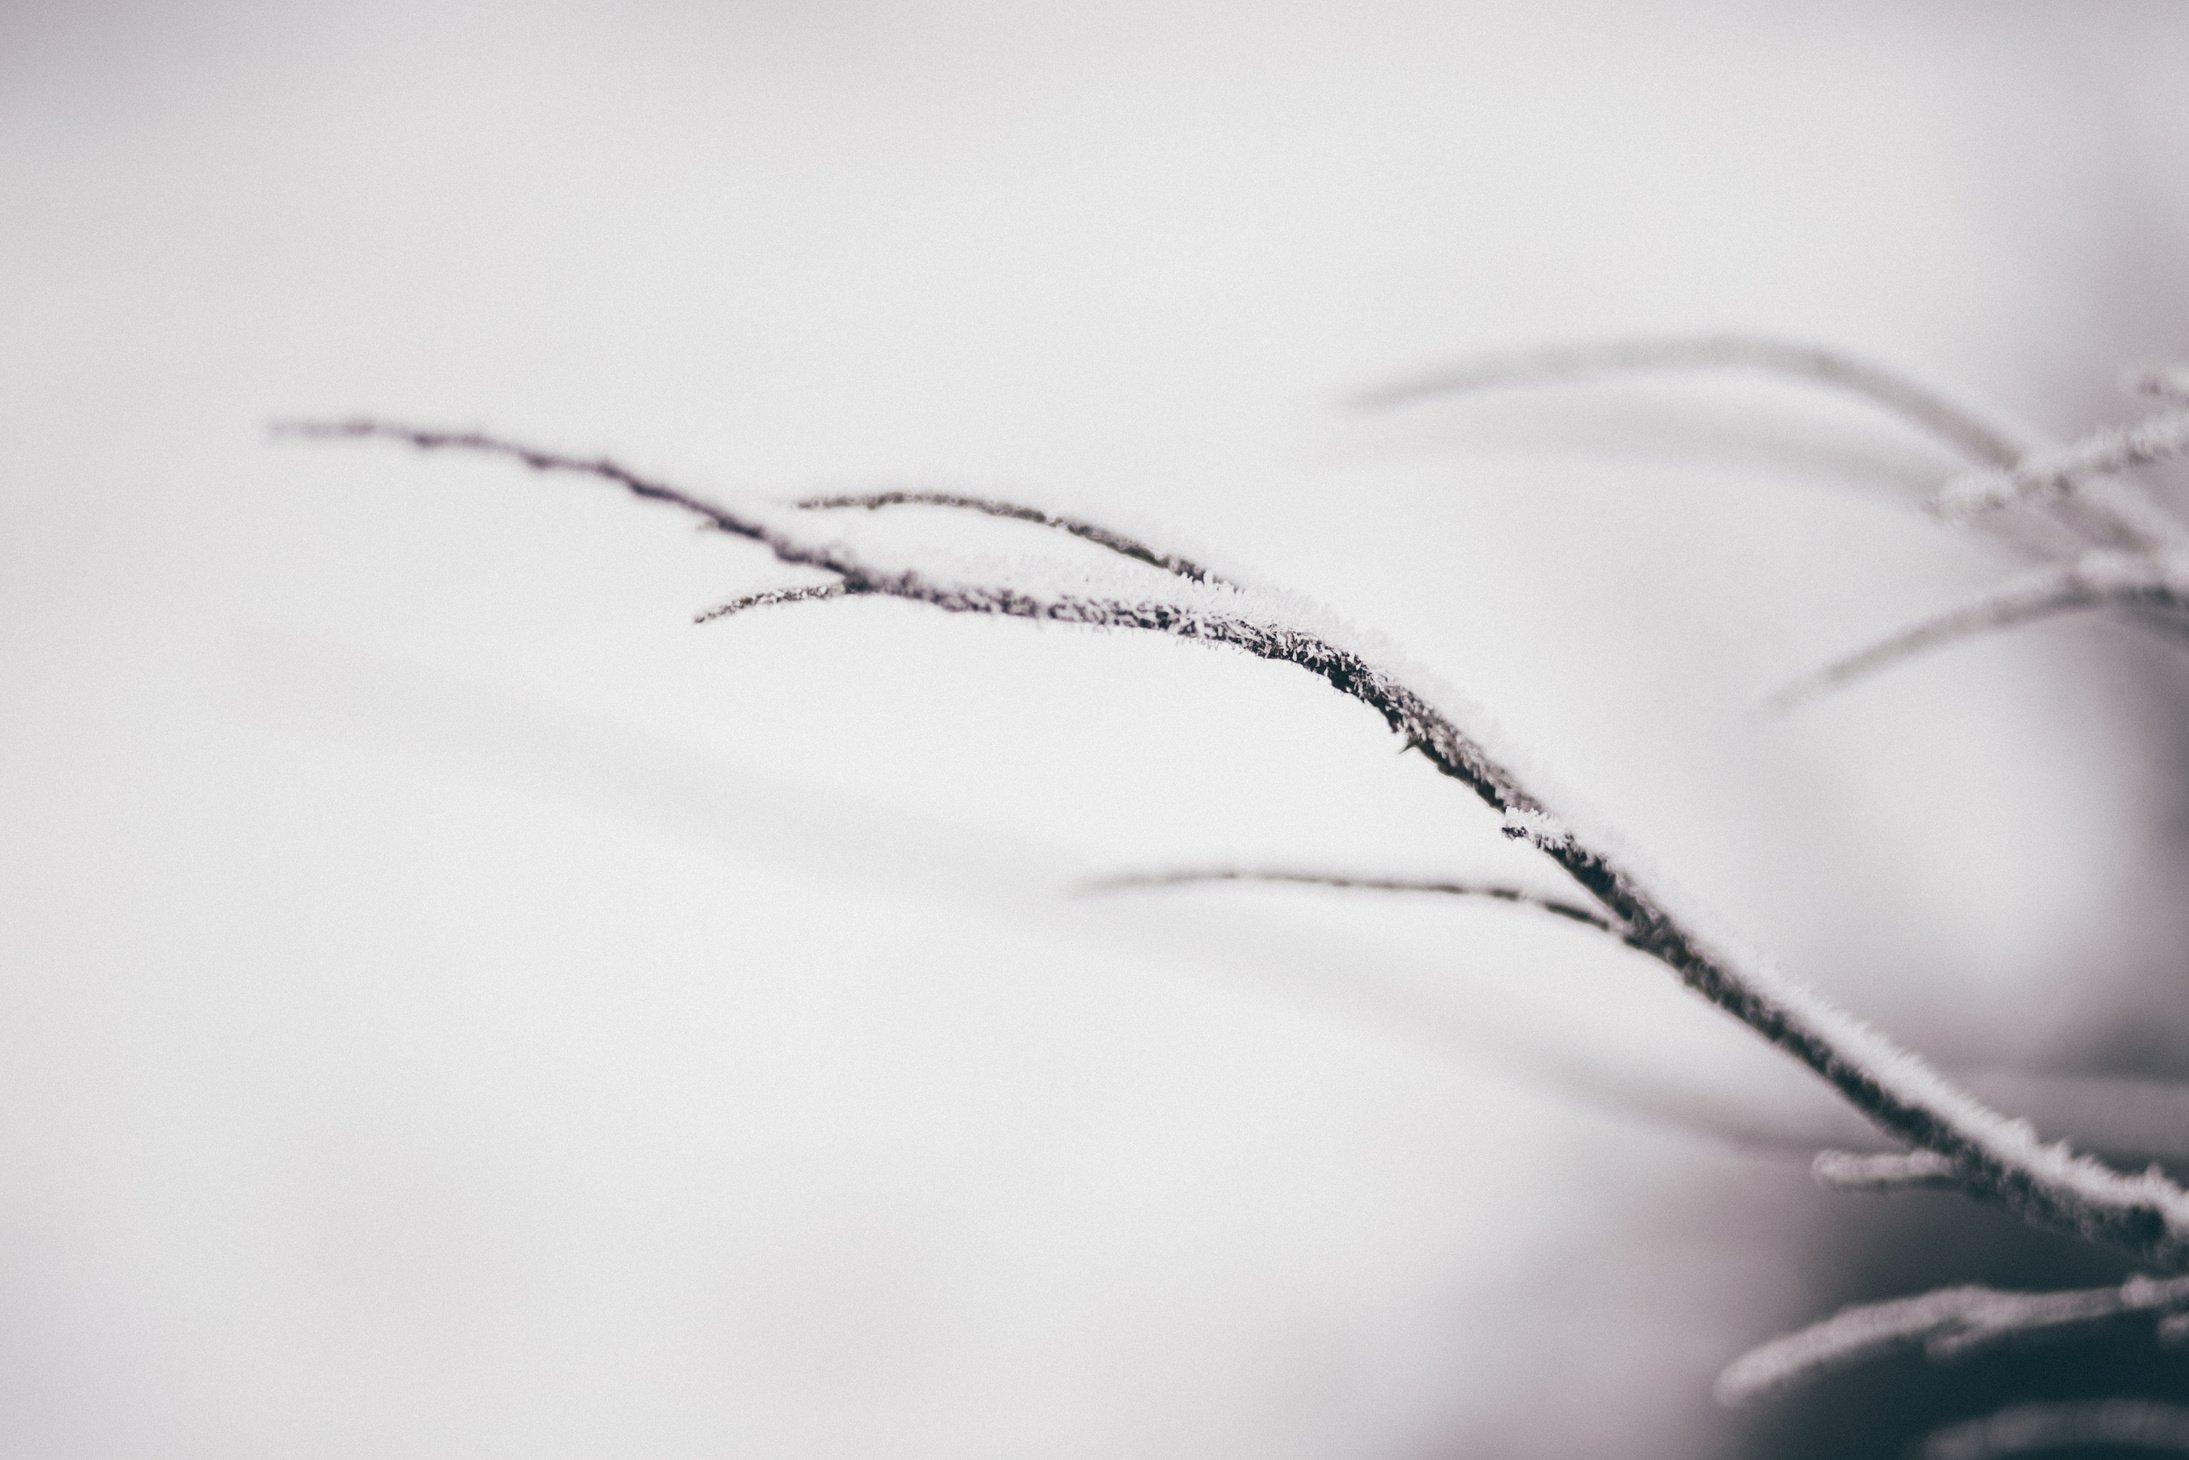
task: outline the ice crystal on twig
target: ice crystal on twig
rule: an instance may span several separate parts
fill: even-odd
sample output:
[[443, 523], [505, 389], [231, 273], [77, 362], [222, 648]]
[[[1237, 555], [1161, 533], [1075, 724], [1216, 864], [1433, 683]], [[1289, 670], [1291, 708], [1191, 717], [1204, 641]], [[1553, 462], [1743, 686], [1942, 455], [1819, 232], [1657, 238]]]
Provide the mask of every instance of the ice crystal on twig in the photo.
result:
[[767, 590], [744, 594], [694, 615], [693, 623], [702, 624], [757, 608], [849, 596], [853, 592], [842, 581]]
[[1526, 841], [1544, 851], [1572, 843], [1572, 832], [1564, 824], [1539, 808], [1514, 806], [1504, 809], [1500, 830], [1509, 839]]

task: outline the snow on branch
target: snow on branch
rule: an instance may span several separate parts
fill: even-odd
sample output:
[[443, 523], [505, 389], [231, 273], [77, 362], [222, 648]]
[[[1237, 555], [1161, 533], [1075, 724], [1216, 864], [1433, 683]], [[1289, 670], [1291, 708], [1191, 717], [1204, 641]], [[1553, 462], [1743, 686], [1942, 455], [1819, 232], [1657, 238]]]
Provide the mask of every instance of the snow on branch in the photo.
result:
[[1339, 874], [1275, 869], [1214, 868], [1119, 874], [1093, 879], [1081, 885], [1081, 891], [1096, 892], [1151, 889], [1228, 882], [1275, 883], [1349, 889], [1426, 893], [1496, 901], [1535, 909], [1624, 939], [1626, 931], [1598, 910], [1505, 884]]
[[2189, 409], [2160, 413], [2123, 427], [2109, 427], [2058, 448], [2030, 453], [2009, 465], [1963, 474], [1943, 485], [1928, 503], [1931, 510], [1948, 519], [1963, 518], [2024, 501], [2065, 495], [2091, 480], [2189, 455]]
[[1919, 622], [1836, 659], [1780, 688], [1764, 701], [1768, 711], [1782, 712], [1912, 657], [1953, 642], [2065, 612], [2107, 605], [2173, 611], [2189, 610], [2189, 561], [2176, 556], [2096, 551], [2064, 565], [2042, 568], [1976, 599]]
[[381, 439], [429, 451], [451, 450], [504, 457], [537, 471], [592, 476], [621, 487], [642, 499], [677, 507], [726, 534], [754, 541], [786, 564], [835, 573], [846, 592], [894, 597], [951, 612], [1154, 632], [1228, 647], [1302, 668], [1377, 711], [1388, 725], [1443, 773], [1459, 780], [1502, 815], [1522, 817], [1548, 841], [1560, 836], [1555, 819], [1504, 765], [1418, 693], [1359, 653], [1288, 620], [1283, 604], [1270, 595], [1251, 598], [1235, 589], [1210, 593], [1214, 585], [1179, 584], [1202, 590], [1185, 601], [1128, 601], [1081, 594], [1046, 594], [1006, 584], [952, 583], [913, 569], [870, 563], [841, 544], [808, 538], [758, 505], [729, 508], [641, 475], [611, 460], [551, 452], [475, 432], [442, 431], [357, 419], [279, 426], [281, 434], [310, 439]]
[[1682, 983], [1815, 1072], [1885, 1134], [1951, 1162], [1962, 1192], [2008, 1209], [2035, 1226], [2114, 1246], [2155, 1267], [2189, 1267], [2189, 1194], [2156, 1171], [2128, 1174], [2039, 1138], [2025, 1123], [2006, 1119], [1871, 1028], [1759, 958], [1710, 933], [1603, 838], [1579, 836], [1497, 755], [1386, 664], [1338, 640], [1343, 631], [1308, 627], [1304, 609], [1273, 595], [1177, 581], [1175, 600], [1129, 600], [1019, 586], [944, 581], [919, 569], [871, 563], [839, 544], [813, 539], [764, 509], [723, 507], [609, 461], [562, 455], [476, 433], [423, 430], [368, 419], [288, 428], [303, 437], [380, 438], [424, 449], [496, 454], [536, 470], [593, 476], [766, 547], [779, 562], [833, 573], [847, 592], [895, 597], [950, 612], [1143, 631], [1229, 648], [1301, 669], [1375, 712], [1406, 744], [1512, 824], [1625, 928], [1627, 943], [1665, 965]]
[[1483, 356], [1358, 394], [1351, 403], [1368, 410], [1398, 406], [1437, 396], [1651, 371], [1748, 370], [1792, 378], [1864, 399], [1941, 441], [1974, 464], [2000, 469], [2021, 460], [2033, 442], [2024, 432], [1899, 371], [1829, 347], [1763, 336], [1716, 335], [1624, 339]]
[[1974, 1285], [1941, 1289], [1915, 1296], [1857, 1306], [1753, 1349], [1723, 1371], [1716, 1386], [1721, 1401], [1740, 1404], [1800, 1381], [1899, 1351], [1917, 1349], [1936, 1361], [1954, 1360], [1999, 1345], [2054, 1337], [2139, 1316], [2162, 1317], [2189, 1307], [2189, 1278], [2155, 1279], [2138, 1275], [2117, 1286], [2052, 1292], [2012, 1292]]
[[852, 591], [841, 581], [760, 591], [741, 595], [694, 615], [693, 623], [702, 624], [757, 608], [794, 603], [838, 598], [852, 595]]
[[1228, 580], [1188, 558], [1158, 550], [1128, 536], [1090, 521], [1000, 499], [939, 491], [890, 490], [876, 493], [824, 495], [801, 499], [794, 505], [807, 510], [848, 509], [876, 510], [899, 505], [929, 505], [1036, 524], [1075, 536], [1107, 549], [1191, 581], [1221, 584]]

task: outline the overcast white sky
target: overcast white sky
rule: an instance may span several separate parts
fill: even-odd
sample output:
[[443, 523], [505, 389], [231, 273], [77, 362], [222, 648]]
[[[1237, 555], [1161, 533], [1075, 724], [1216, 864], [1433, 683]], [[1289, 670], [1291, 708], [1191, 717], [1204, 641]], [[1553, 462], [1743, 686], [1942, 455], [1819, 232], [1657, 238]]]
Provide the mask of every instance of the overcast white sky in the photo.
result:
[[[2189, 22], [2174, 3], [761, 5], [17, 4], [0, 7], [0, 424], [0, 1452], [9, 1455], [1368, 1456], [1702, 1452], [1713, 1369], [1806, 1302], [1793, 1259], [1818, 1205], [1801, 1172], [1623, 1114], [1574, 1071], [1729, 1110], [1807, 1111], [1802, 1085], [1617, 951], [1511, 913], [1236, 892], [1084, 905], [1061, 894], [1087, 872], [1213, 859], [1536, 876], [1466, 800], [1304, 676], [1190, 649], [840, 604], [689, 628], [693, 609], [788, 575], [653, 510], [492, 465], [268, 442], [274, 418], [371, 412], [611, 452], [709, 491], [932, 484], [1025, 495], [1136, 523], [1376, 629], [1497, 716], [1641, 847], [1799, 970], [1924, 1047], [1968, 1063], [2042, 1059], [2099, 1032], [2165, 815], [2165, 755], [2105, 630], [2062, 631], [1908, 670], [1786, 726], [1747, 713], [1786, 674], [1998, 575], [1998, 554], [1942, 535], [1872, 488], [1927, 482], [1953, 463], [1874, 415], [1753, 382], [1663, 383], [1349, 418], [1348, 391], [1469, 350], [1638, 331], [1767, 330], [1862, 348], [2063, 433], [2102, 418], [2117, 365], [2185, 348]], [[845, 530], [1020, 552], [1013, 530], [875, 520]]]

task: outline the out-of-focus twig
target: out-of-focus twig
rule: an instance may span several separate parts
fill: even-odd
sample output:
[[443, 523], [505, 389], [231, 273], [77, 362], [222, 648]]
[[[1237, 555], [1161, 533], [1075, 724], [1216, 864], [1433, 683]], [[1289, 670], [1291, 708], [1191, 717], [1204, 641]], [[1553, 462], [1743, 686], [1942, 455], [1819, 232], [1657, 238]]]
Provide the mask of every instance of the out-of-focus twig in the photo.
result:
[[2016, 1405], [1975, 1420], [1958, 1423], [1930, 1433], [1915, 1452], [1916, 1460], [1996, 1460], [2048, 1450], [2091, 1447], [2119, 1447], [2169, 1453], [2189, 1453], [2189, 1407], [2153, 1401], [2115, 1398], [2099, 1400]]
[[2189, 559], [2174, 555], [2133, 554], [2099, 551], [2062, 565], [2036, 570], [1972, 600], [1910, 626], [1842, 656], [1778, 689], [1764, 701], [1768, 711], [1782, 712], [1886, 668], [1943, 645], [2066, 612], [2109, 605], [2179, 612], [2189, 610]]
[[2030, 434], [1901, 371], [1831, 347], [1773, 337], [1730, 334], [1616, 339], [1474, 357], [1355, 395], [1356, 407], [1379, 409], [1452, 394], [1651, 371], [1746, 370], [1792, 378], [1863, 399], [1938, 439], [1974, 464], [2001, 468], [2020, 460], [2035, 443]]
[[2111, 1287], [2049, 1292], [2013, 1292], [1972, 1285], [1941, 1289], [1906, 1298], [1854, 1306], [1820, 1322], [1772, 1340], [1744, 1354], [1723, 1372], [1716, 1388], [1727, 1403], [1740, 1403], [1807, 1378], [1903, 1350], [1916, 1349], [1937, 1360], [1957, 1359], [1991, 1347], [2060, 1336], [2068, 1332], [2142, 1316], [2160, 1317], [2189, 1308], [2189, 1278], [2157, 1279], [2141, 1275]]
[[[1931, 497], [1929, 508], [1948, 519], [1963, 518], [2016, 503], [2069, 494], [2092, 480], [2189, 455], [2189, 411], [2168, 411], [2124, 426], [2107, 428], [2060, 447], [2030, 453], [2009, 465], [1963, 474], [1948, 481]], [[2181, 526], [2169, 520], [2175, 541], [2181, 541]]]

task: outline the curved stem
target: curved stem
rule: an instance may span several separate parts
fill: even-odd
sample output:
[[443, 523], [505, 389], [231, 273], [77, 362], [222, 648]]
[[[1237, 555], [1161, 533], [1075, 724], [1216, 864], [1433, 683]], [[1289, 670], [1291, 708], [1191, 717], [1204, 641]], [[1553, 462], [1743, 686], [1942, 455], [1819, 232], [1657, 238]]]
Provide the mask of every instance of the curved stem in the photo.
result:
[[896, 597], [955, 612], [1148, 631], [1228, 647], [1304, 670], [1373, 710], [1441, 773], [1459, 782], [1505, 818], [1507, 834], [1530, 840], [1627, 929], [1628, 942], [1668, 967], [1681, 982], [1817, 1073], [1884, 1132], [1951, 1161], [1962, 1190], [2013, 1211], [2034, 1225], [2113, 1245], [2157, 1266], [2189, 1266], [2189, 1195], [2156, 1171], [2131, 1176], [2039, 1140], [2027, 1126], [2003, 1117], [1799, 982], [1706, 936], [1628, 865], [1579, 838], [1500, 761], [1420, 693], [1365, 656], [1278, 616], [1159, 601], [1139, 602], [1034, 593], [1006, 586], [954, 584], [862, 561], [841, 547], [811, 541], [750, 511], [724, 508], [605, 460], [568, 457], [474, 433], [436, 432], [365, 420], [290, 428], [304, 436], [389, 439], [424, 449], [455, 449], [501, 455], [537, 470], [584, 474], [611, 481], [645, 500], [664, 502], [768, 548], [779, 561], [833, 572], [848, 591]]
[[1582, 924], [1624, 940], [1626, 931], [1594, 909], [1548, 897], [1512, 885], [1428, 879], [1331, 874], [1303, 871], [1217, 868], [1117, 874], [1082, 883], [1082, 891], [1097, 892], [1146, 889], [1226, 882], [1251, 882], [1317, 886], [1346, 889], [1427, 893], [1488, 900], [1533, 908], [1556, 917]]
[[1100, 524], [1001, 499], [939, 491], [892, 490], [872, 493], [816, 496], [798, 500], [794, 505], [805, 510], [852, 509], [876, 510], [901, 505], [928, 505], [1035, 524], [1075, 536], [1118, 554], [1195, 582], [1225, 585], [1228, 580], [1188, 558], [1164, 552]]
[[1743, 369], [1790, 377], [1861, 398], [1925, 432], [1976, 464], [2004, 468], [2021, 459], [2032, 444], [2024, 433], [1905, 374], [1857, 356], [1827, 347], [1765, 336], [1719, 335], [1612, 340], [1486, 356], [1461, 362], [1355, 396], [1353, 405], [1373, 409], [1401, 405], [1436, 396], [1641, 371]]
[[1780, 713], [1920, 654], [1960, 640], [2070, 611], [2109, 605], [2177, 613], [2189, 608], [2189, 568], [2168, 558], [2098, 552], [2065, 565], [2040, 570], [1842, 656], [1782, 687], [1766, 699], [1765, 709]]
[[2015, 1292], [1974, 1285], [1940, 1289], [1910, 1297], [1857, 1305], [1753, 1349], [1725, 1369], [1717, 1384], [1720, 1399], [1738, 1404], [1802, 1380], [1914, 1347], [1937, 1360], [1953, 1360], [1999, 1345], [2055, 1336], [2131, 1317], [2168, 1315], [2189, 1306], [2189, 1278], [2134, 1277], [2116, 1286], [2049, 1292]]
[[[1906, 374], [1861, 357], [1827, 347], [1765, 336], [1722, 335], [1615, 340], [1481, 357], [1356, 396], [1354, 405], [1371, 409], [1401, 405], [1441, 395], [1586, 379], [1605, 375], [1664, 370], [1745, 369], [1793, 379], [1864, 400], [1941, 442], [1978, 469], [1972, 476], [1954, 479], [1948, 490], [1964, 491], [1972, 481], [1994, 484], [2044, 455], [2036, 437]], [[2182, 525], [2130, 482], [2109, 480], [2102, 465], [2074, 469], [2082, 489], [2080, 501], [2052, 503], [2053, 515], [2088, 545], [2106, 542], [2138, 548], [2189, 542]], [[2163, 370], [2137, 376], [2133, 387], [2162, 393], [2177, 377]]]

